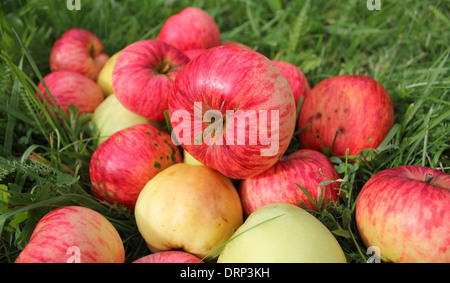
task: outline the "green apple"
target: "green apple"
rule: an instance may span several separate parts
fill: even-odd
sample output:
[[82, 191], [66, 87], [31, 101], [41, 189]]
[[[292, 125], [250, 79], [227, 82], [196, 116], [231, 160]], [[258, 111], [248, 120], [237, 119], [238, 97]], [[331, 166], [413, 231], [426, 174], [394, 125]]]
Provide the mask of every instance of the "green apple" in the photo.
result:
[[332, 234], [318, 219], [301, 208], [292, 204], [286, 203], [272, 203], [264, 206], [256, 210], [246, 219], [244, 223], [232, 236], [224, 247], [216, 262], [220, 263], [346, 263], [346, 257], [340, 245]]
[[217, 256], [217, 252], [243, 222], [243, 214], [239, 196], [230, 179], [215, 170], [203, 165], [192, 165], [184, 163], [177, 163], [161, 171], [149, 181], [141, 191], [137, 200], [135, 208], [135, 218], [138, 229], [150, 249], [154, 253], [162, 251], [182, 249], [200, 258]]
[[97, 106], [93, 114], [92, 119], [97, 128], [99, 135], [98, 146], [102, 143], [113, 134], [118, 131], [129, 127], [138, 124], [150, 124], [160, 129], [163, 125], [163, 123], [149, 120], [130, 111], [123, 106], [117, 99], [114, 93], [110, 94], [101, 104]]
[[200, 162], [196, 159], [190, 154], [185, 150], [183, 150], [184, 156], [184, 163], [185, 163], [193, 165], [204, 165], [204, 164]]
[[103, 92], [105, 96], [106, 97], [112, 94], [113, 93], [112, 84], [112, 74], [114, 65], [117, 58], [120, 53], [120, 51], [110, 57], [103, 67], [100, 71], [97, 80], [97, 84], [99, 85]]

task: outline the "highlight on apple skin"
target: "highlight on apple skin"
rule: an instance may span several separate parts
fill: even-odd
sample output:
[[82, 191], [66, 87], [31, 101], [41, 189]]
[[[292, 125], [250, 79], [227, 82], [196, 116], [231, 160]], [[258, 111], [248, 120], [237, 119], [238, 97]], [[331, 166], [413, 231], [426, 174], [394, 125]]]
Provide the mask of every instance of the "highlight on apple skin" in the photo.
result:
[[403, 165], [381, 171], [372, 176], [363, 187], [357, 199], [355, 217], [359, 233], [364, 243], [368, 247], [374, 246], [379, 248], [381, 260], [385, 262], [416, 263], [439, 263], [450, 262], [450, 174], [434, 169], [415, 165]]
[[339, 201], [339, 183], [333, 182], [325, 186], [325, 191], [319, 184], [323, 181], [340, 179], [339, 174], [335, 171], [334, 166], [328, 157], [318, 151], [306, 149], [301, 149], [283, 157], [273, 166], [266, 171], [254, 177], [243, 180], [240, 185], [239, 192], [244, 211], [246, 215], [250, 215], [255, 210], [269, 203], [290, 203], [311, 210], [317, 211], [317, 207], [302, 190], [299, 186], [305, 188], [313, 199], [318, 203], [319, 197], [324, 199], [322, 207], [326, 206], [326, 201], [335, 202]]
[[380, 83], [369, 77], [361, 75], [342, 75], [325, 79], [314, 86], [304, 100], [300, 111], [297, 129], [303, 129], [309, 126], [306, 130], [300, 132], [298, 136], [301, 147], [320, 151], [324, 148], [331, 149], [336, 156], [345, 156], [347, 148], [350, 155], [358, 155], [362, 149], [375, 148], [379, 146], [394, 125], [394, 109], [389, 95]]
[[122, 50], [115, 61], [112, 77], [112, 83], [113, 91], [122, 105], [131, 111], [150, 120], [157, 121], [165, 121], [164, 111], [168, 109], [168, 96], [173, 84], [173, 81], [182, 67], [191, 60], [184, 53], [172, 46], [156, 40], [142, 40], [129, 45]]
[[109, 58], [109, 56], [103, 52], [104, 47], [100, 39], [95, 35], [89, 31], [83, 29], [76, 28], [66, 31], [54, 44], [50, 53], [49, 64], [51, 72], [62, 70], [74, 71], [96, 81], [99, 73]]
[[15, 263], [69, 263], [73, 262], [82, 263], [123, 263], [125, 260], [125, 252], [123, 243], [119, 234], [113, 225], [101, 214], [87, 207], [75, 206], [66, 206], [52, 210], [40, 220], [34, 230], [28, 243], [16, 259]]

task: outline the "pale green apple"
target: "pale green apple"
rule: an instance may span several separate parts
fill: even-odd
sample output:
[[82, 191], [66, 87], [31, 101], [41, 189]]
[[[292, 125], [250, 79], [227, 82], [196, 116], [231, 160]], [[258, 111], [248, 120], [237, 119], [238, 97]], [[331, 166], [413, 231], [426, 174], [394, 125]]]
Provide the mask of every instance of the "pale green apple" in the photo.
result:
[[145, 118], [132, 112], [124, 107], [117, 99], [114, 93], [113, 93], [107, 97], [103, 101], [95, 110], [92, 117], [92, 121], [96, 125], [98, 132], [99, 136], [98, 145], [102, 143], [113, 134], [118, 131], [129, 127], [138, 124], [143, 124], [145, 123], [150, 124], [160, 129], [164, 125], [162, 122], [152, 121]]
[[330, 231], [315, 217], [301, 208], [292, 204], [286, 203], [274, 203], [261, 207], [253, 212], [227, 242], [217, 260], [218, 263], [346, 263], [346, 257], [340, 245]]
[[196, 159], [190, 154], [185, 150], [183, 151], [184, 155], [184, 163], [190, 164], [193, 165], [203, 165], [203, 163], [202, 163]]
[[113, 93], [112, 82], [112, 77], [113, 69], [115, 62], [117, 58], [120, 53], [120, 51], [110, 57], [103, 67], [100, 71], [98, 76], [97, 79], [97, 84], [99, 85], [103, 92], [105, 96], [106, 97], [112, 94]]

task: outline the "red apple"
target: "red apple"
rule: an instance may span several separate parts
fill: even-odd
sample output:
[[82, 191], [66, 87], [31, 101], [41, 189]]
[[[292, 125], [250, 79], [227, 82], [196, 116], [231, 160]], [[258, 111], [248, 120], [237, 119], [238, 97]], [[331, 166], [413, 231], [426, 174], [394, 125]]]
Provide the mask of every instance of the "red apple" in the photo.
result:
[[116, 60], [113, 71], [112, 83], [114, 92], [118, 100], [128, 109], [133, 112], [150, 120], [157, 121], [161, 121], [165, 120], [164, 111], [168, 109], [167, 100], [174, 79], [179, 71], [185, 64], [189, 62], [189, 58], [182, 52], [166, 43], [154, 40], [142, 40], [134, 43], [124, 48], [120, 53]]
[[96, 149], [93, 154], [90, 163], [90, 176], [92, 184], [92, 189], [95, 196], [112, 204], [116, 203], [124, 206], [133, 211], [140, 192], [147, 182], [154, 177], [157, 173], [174, 164], [182, 161], [182, 155], [178, 148], [171, 143], [170, 135], [149, 124], [138, 124], [119, 131], [113, 134]]
[[384, 170], [377, 173], [369, 179], [362, 189], [357, 200], [355, 216], [358, 229], [364, 243], [367, 247], [374, 246], [379, 248], [381, 260], [389, 262], [423, 262], [450, 263], [450, 175], [434, 169], [415, 165], [405, 165]]
[[252, 178], [242, 180], [239, 190], [241, 200], [245, 214], [249, 215], [257, 209], [267, 204], [274, 203], [290, 203], [301, 207], [305, 206], [308, 209], [317, 211], [317, 207], [310, 201], [308, 197], [297, 184], [307, 189], [312, 198], [317, 202], [320, 195], [324, 200], [323, 207], [328, 199], [334, 202], [338, 200], [339, 185], [336, 183], [331, 183], [325, 186], [325, 194], [323, 194], [323, 187], [318, 185], [323, 181], [340, 179], [339, 175], [334, 169], [333, 164], [328, 157], [318, 151], [306, 149], [301, 149], [287, 156], [283, 156], [275, 165], [266, 171]]
[[96, 80], [100, 71], [109, 58], [107, 54], [103, 53], [103, 45], [101, 41], [97, 36], [86, 30], [82, 29], [70, 29], [63, 34], [53, 45], [50, 55], [49, 63], [51, 71], [66, 70], [77, 72], [86, 76], [94, 80]]
[[[75, 72], [62, 70], [49, 73], [43, 79], [51, 95], [59, 107], [60, 107], [67, 111], [67, 107], [72, 104], [79, 110], [79, 113], [93, 113], [98, 105], [104, 100], [104, 96], [100, 87], [92, 80], [85, 76]], [[50, 106], [54, 106], [53, 102], [41, 81], [38, 85], [39, 90], [43, 96], [38, 92], [36, 94], [42, 102], [44, 98], [49, 102]]]
[[227, 41], [223, 42], [219, 45], [230, 45], [240, 47], [248, 50], [252, 50], [252, 48], [248, 46], [247, 45], [240, 42], [234, 41]]
[[151, 254], [138, 259], [132, 262], [135, 263], [204, 263], [201, 259], [194, 255], [184, 251], [173, 250], [169, 251], [164, 251]]
[[173, 130], [172, 135], [181, 146], [198, 161], [209, 167], [217, 170], [229, 178], [244, 179], [258, 175], [274, 165], [284, 153], [289, 145], [295, 128], [296, 110], [292, 92], [286, 80], [278, 69], [268, 58], [257, 52], [233, 46], [221, 46], [208, 49], [185, 66], [176, 77], [169, 99], [169, 111]]
[[220, 44], [220, 31], [218, 26], [214, 19], [205, 11], [199, 8], [193, 7], [187, 7], [177, 14], [172, 16], [165, 22], [158, 35], [157, 39], [173, 46], [184, 52], [185, 51], [191, 49], [205, 49], [217, 46]]
[[306, 77], [300, 69], [295, 65], [289, 62], [285, 61], [273, 60], [273, 63], [279, 68], [281, 72], [287, 80], [293, 92], [296, 105], [297, 105], [301, 97], [305, 97], [309, 93], [311, 89]]
[[191, 60], [193, 59], [206, 50], [207, 49], [190, 49], [185, 51], [184, 50], [184, 54], [189, 57], [190, 61]]
[[44, 216], [38, 223], [34, 230], [28, 243], [16, 259], [15, 263], [68, 263], [72, 262], [87, 263], [123, 263], [125, 259], [125, 254], [123, 242], [119, 234], [113, 225], [101, 214], [89, 208], [78, 206], [67, 206], [53, 210]]
[[346, 150], [349, 149], [349, 155], [358, 155], [362, 149], [375, 148], [379, 146], [391, 129], [394, 123], [394, 112], [392, 102], [388, 94], [381, 84], [371, 78], [361, 75], [342, 75], [327, 79], [317, 84], [304, 99], [300, 112], [298, 124], [298, 129], [302, 129], [310, 125], [308, 129], [299, 133], [299, 140], [301, 147], [319, 150], [323, 147], [331, 149], [335, 155], [342, 156], [346, 154]]

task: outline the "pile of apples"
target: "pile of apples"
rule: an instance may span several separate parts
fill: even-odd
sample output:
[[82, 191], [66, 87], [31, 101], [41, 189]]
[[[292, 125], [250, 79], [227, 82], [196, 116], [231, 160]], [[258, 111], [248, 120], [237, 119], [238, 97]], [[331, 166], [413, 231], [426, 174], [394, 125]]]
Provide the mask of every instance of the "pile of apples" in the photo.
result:
[[[134, 262], [224, 262], [347, 262], [344, 252], [334, 236], [309, 210], [319, 210], [318, 204], [339, 202], [339, 175], [322, 149], [327, 148], [334, 156], [357, 155], [364, 149], [378, 147], [394, 125], [394, 109], [388, 93], [378, 82], [364, 75], [342, 75], [323, 80], [311, 88], [303, 72], [291, 62], [270, 60], [262, 54], [239, 42], [221, 42], [220, 31], [214, 19], [203, 9], [189, 7], [166, 20], [157, 38], [135, 42], [110, 57], [103, 53], [103, 45], [95, 35], [83, 29], [70, 29], [55, 43], [50, 56], [51, 73], [44, 78], [46, 88], [40, 83], [38, 95], [42, 100], [50, 98], [45, 89], [50, 91], [55, 102], [64, 109], [72, 103], [83, 113], [93, 113], [92, 120], [98, 128], [98, 146], [91, 159], [90, 174], [93, 195], [101, 201], [124, 206], [134, 214], [139, 231], [149, 247], [149, 255]], [[450, 175], [433, 169], [417, 166], [403, 166], [385, 170], [374, 175], [362, 189], [354, 212], [360, 234], [367, 247], [378, 246], [383, 261], [400, 262], [450, 262], [450, 211]], [[120, 236], [106, 218], [86, 208], [62, 207], [51, 212], [40, 221], [29, 242], [16, 262], [124, 262], [124, 249]], [[289, 155], [285, 154], [297, 129], [301, 149]], [[69, 247], [77, 247], [78, 254], [67, 251]]]

